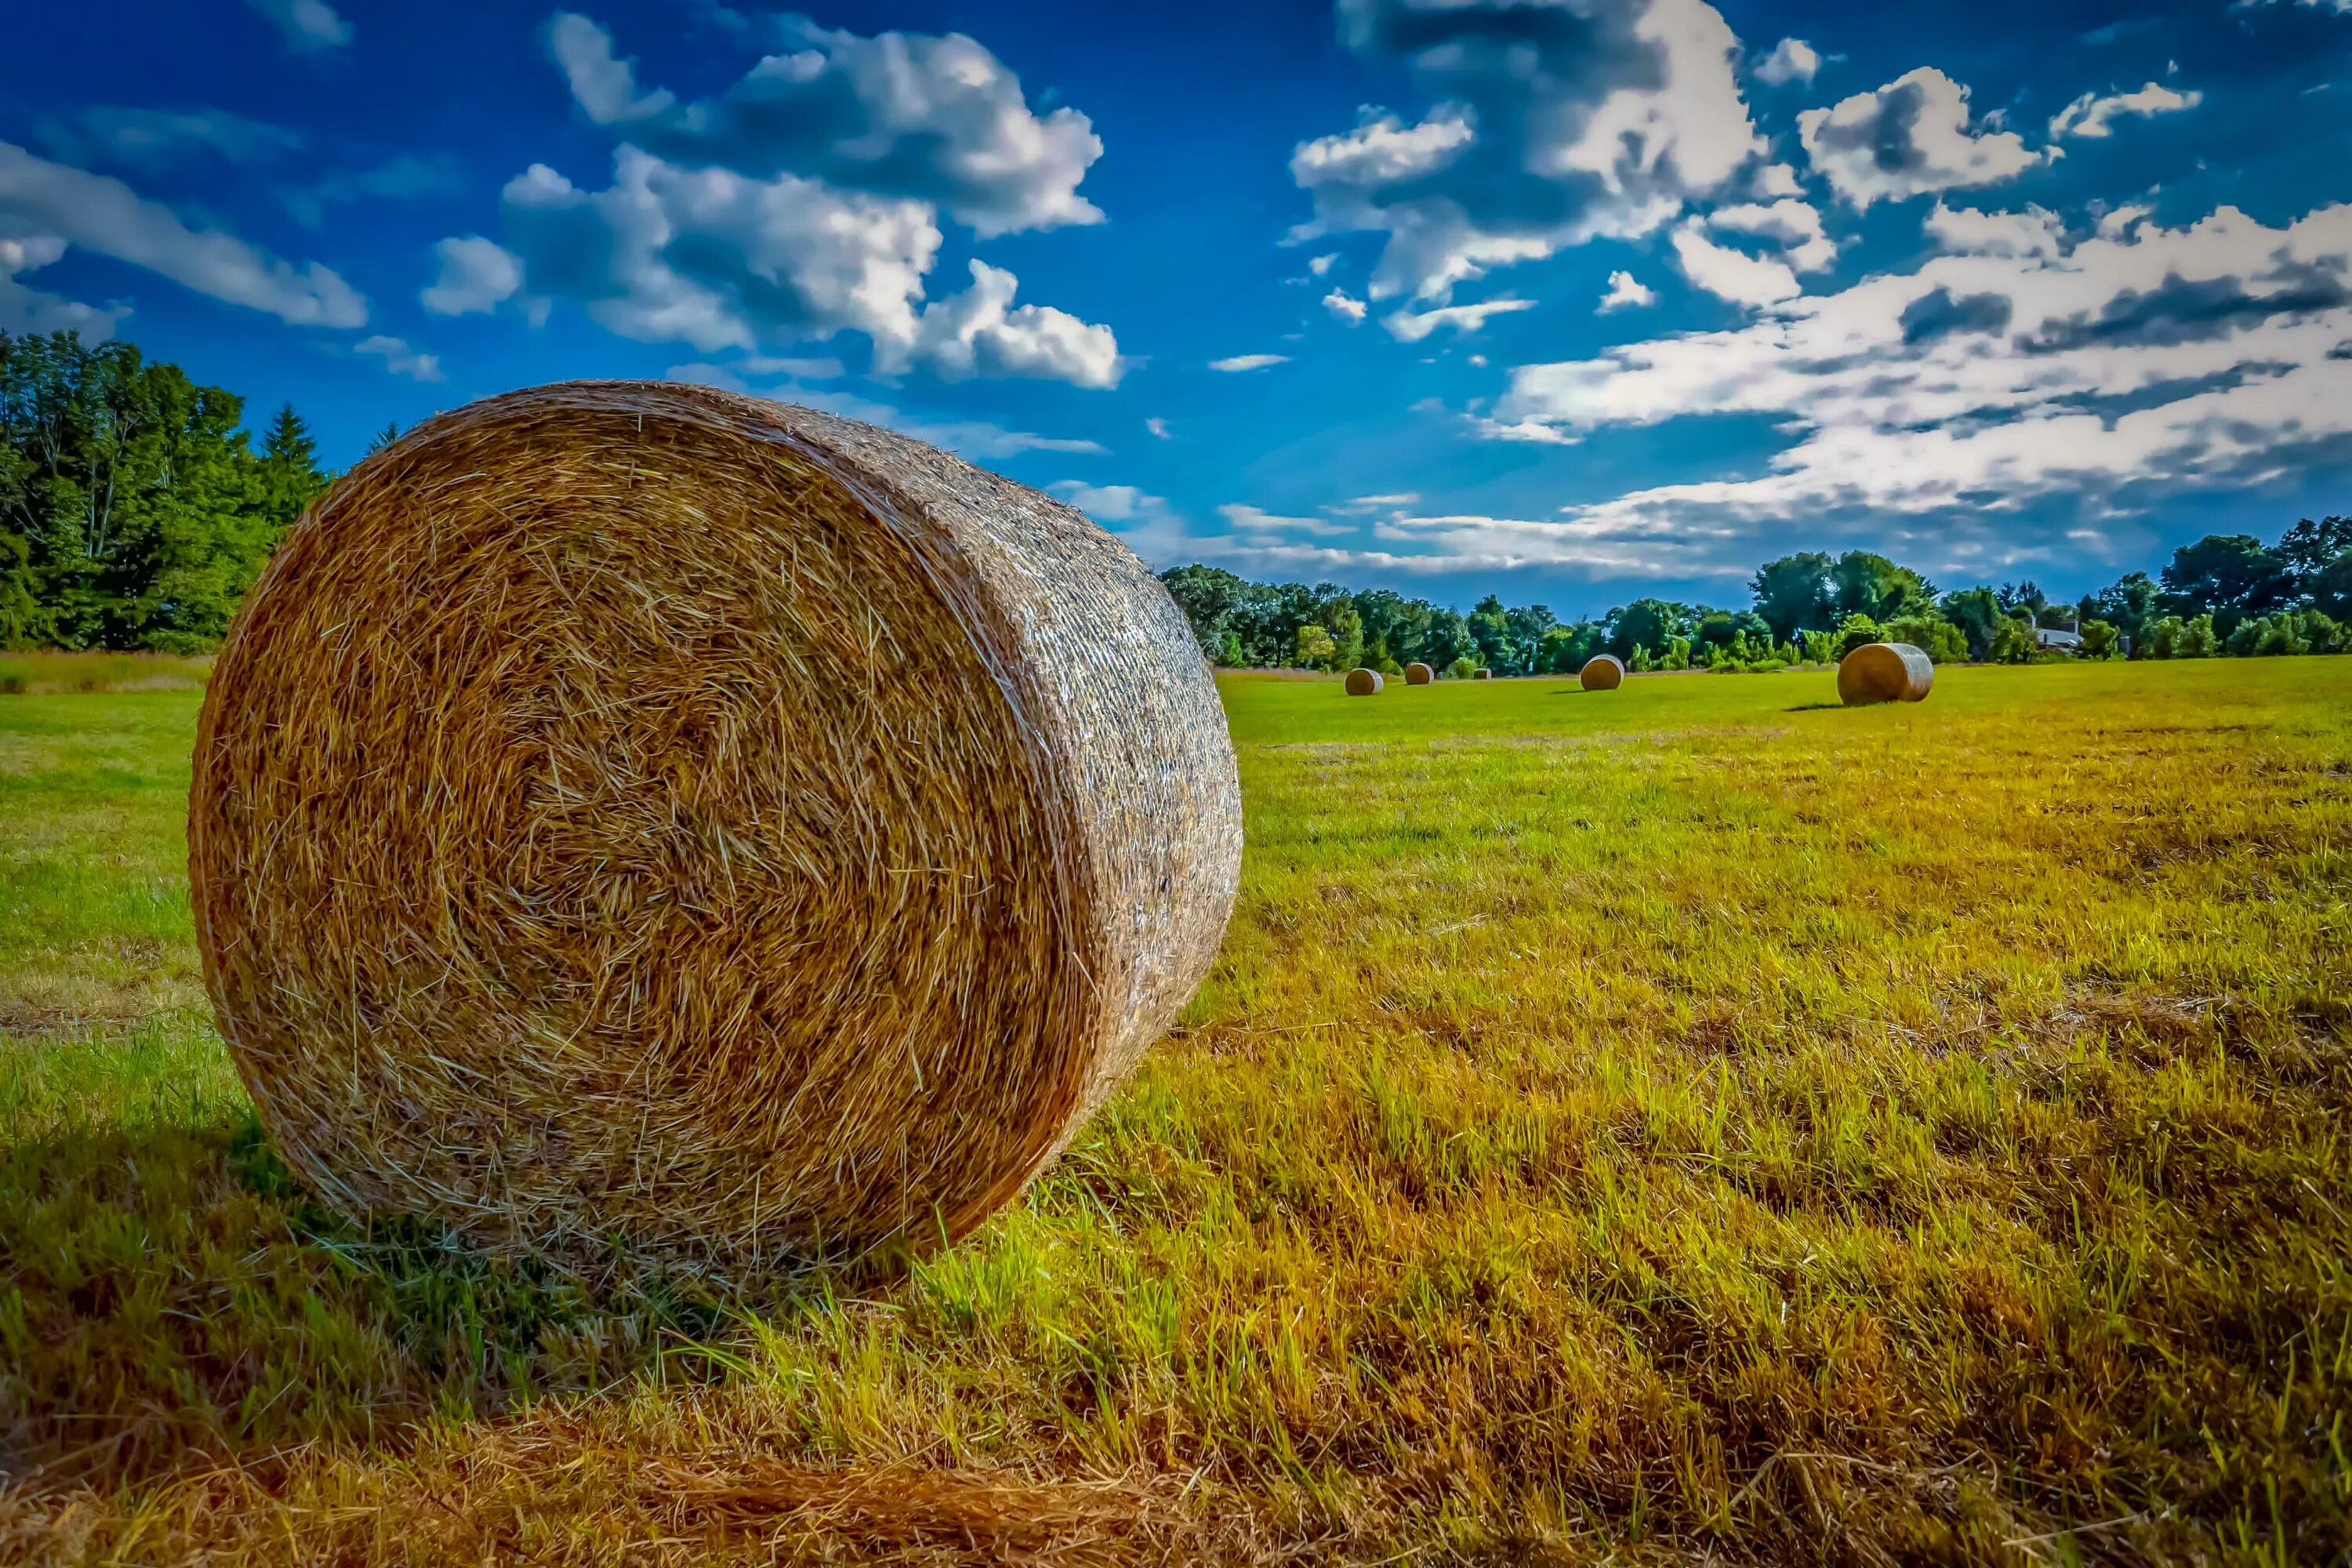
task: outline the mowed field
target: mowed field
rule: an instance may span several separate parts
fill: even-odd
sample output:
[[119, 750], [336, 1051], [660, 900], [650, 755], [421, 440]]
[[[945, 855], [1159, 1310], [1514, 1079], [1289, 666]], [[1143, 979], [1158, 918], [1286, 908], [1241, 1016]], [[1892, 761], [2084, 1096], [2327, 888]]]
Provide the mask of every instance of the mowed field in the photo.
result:
[[1443, 684], [1349, 700], [1332, 680], [1228, 679], [1250, 836], [1241, 901], [1214, 976], [1179, 1028], [1027, 1199], [910, 1275], [814, 1276], [789, 1300], [709, 1301], [683, 1284], [590, 1301], [558, 1279], [489, 1264], [415, 1225], [350, 1226], [311, 1205], [269, 1153], [203, 1005], [183, 864], [194, 690], [0, 695], [0, 1557], [79, 1563], [1469, 1562], [2340, 1561], [2352, 1531], [2352, 659], [1944, 669], [1924, 706], [1842, 710], [1829, 673], [1644, 678], [1592, 696], [1560, 679]]

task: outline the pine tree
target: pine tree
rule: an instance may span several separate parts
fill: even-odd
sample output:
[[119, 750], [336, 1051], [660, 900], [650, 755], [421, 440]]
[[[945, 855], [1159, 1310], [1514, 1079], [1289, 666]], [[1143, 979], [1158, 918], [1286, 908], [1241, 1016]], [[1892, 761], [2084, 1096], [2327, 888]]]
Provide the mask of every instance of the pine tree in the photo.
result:
[[263, 488], [262, 501], [264, 515], [281, 531], [299, 518], [302, 510], [326, 486], [327, 477], [318, 466], [315, 442], [306, 424], [289, 403], [281, 406], [265, 437], [260, 461]]
[[398, 440], [403, 433], [396, 422], [388, 422], [386, 426], [373, 437], [367, 449], [367, 456], [373, 456], [385, 449]]

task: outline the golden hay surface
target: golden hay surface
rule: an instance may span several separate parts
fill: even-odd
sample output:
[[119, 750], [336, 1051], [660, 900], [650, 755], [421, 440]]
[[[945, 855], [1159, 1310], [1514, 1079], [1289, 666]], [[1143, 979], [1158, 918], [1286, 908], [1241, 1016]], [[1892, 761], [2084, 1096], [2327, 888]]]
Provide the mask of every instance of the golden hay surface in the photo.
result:
[[1404, 678], [1408, 685], [1425, 685], [1433, 683], [1435, 678], [1435, 670], [1428, 663], [1414, 661], [1407, 664], [1404, 668]]
[[189, 853], [205, 977], [230, 1048], [278, 1152], [337, 1209], [436, 1215], [482, 1243], [606, 1265], [623, 1249], [724, 1278], [967, 1233], [1047, 1163], [1192, 995], [1218, 948], [1238, 882], [1242, 827], [1234, 763], [1214, 686], [1183, 617], [1139, 560], [1071, 508], [900, 436], [811, 411], [676, 384], [579, 383], [494, 397], [432, 421], [352, 473], [292, 530], [234, 625], [205, 701], [194, 762]]
[[1622, 661], [1612, 655], [1601, 654], [1591, 658], [1580, 670], [1580, 683], [1584, 690], [1612, 690], [1620, 687], [1625, 677], [1625, 669]]
[[1934, 681], [1934, 663], [1924, 651], [1911, 645], [1882, 642], [1864, 646], [1846, 655], [1838, 667], [1837, 681], [1840, 699], [1847, 706], [1895, 701], [1920, 701], [1928, 695]]
[[1384, 688], [1384, 679], [1381, 672], [1361, 667], [1349, 670], [1346, 678], [1345, 688], [1348, 696], [1364, 696], [1379, 694]]

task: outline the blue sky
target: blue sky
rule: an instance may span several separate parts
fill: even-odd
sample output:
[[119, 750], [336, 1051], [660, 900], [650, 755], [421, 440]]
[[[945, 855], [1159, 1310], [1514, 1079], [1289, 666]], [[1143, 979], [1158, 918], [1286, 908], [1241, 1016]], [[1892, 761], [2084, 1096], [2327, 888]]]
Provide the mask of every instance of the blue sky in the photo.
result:
[[909, 0], [773, 13], [698, 0], [572, 0], [578, 5], [218, 0], [211, 4], [21, 7], [0, 66], [0, 327], [124, 335], [268, 408], [290, 398], [343, 464], [380, 428], [514, 386], [581, 376], [672, 376], [742, 386], [907, 428], [1080, 504], [1160, 565], [1202, 559], [1257, 576], [1389, 585], [1464, 605], [1490, 591], [1573, 615], [1647, 593], [1735, 603], [1754, 563], [1794, 548], [1880, 547], [1949, 586], [2028, 575], [2071, 595], [2217, 528], [2272, 535], [2295, 516], [2352, 506], [2352, 0], [2128, 5], [1709, 5], [1697, 0], [1361, 0], [1129, 8]]

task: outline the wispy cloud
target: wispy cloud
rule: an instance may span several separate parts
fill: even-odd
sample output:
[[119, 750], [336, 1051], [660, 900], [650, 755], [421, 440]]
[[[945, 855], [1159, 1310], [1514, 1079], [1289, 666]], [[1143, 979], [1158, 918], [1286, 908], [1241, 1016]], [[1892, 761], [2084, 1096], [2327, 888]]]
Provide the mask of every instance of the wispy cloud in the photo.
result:
[[733, 364], [689, 363], [669, 367], [667, 377], [790, 401], [883, 426], [945, 448], [971, 459], [999, 458], [1034, 452], [1101, 455], [1108, 449], [1095, 440], [1056, 437], [1007, 428], [989, 422], [917, 415], [850, 393], [790, 383], [761, 387], [751, 384], [744, 377], [751, 361]]
[[349, 46], [353, 37], [353, 26], [324, 0], [247, 0], [250, 8], [278, 26], [288, 47], [299, 54]]

